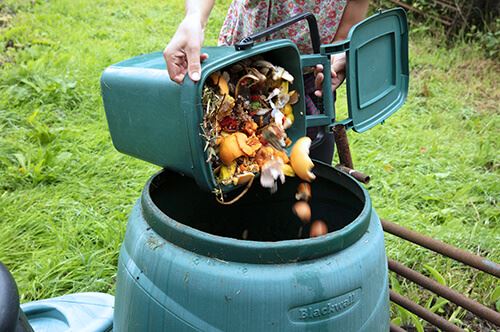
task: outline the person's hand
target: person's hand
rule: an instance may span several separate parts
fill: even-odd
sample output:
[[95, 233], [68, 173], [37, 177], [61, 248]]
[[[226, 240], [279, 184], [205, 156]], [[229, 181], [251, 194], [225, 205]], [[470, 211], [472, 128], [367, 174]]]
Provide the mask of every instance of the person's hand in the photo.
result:
[[181, 84], [187, 72], [192, 80], [196, 82], [200, 80], [201, 67], [200, 62], [209, 57], [206, 53], [200, 55], [200, 52], [204, 37], [204, 31], [200, 22], [200, 18], [196, 15], [189, 15], [184, 18], [173, 37], [165, 49], [163, 53], [170, 79]]
[[[346, 64], [345, 53], [341, 53], [332, 57], [331, 70], [331, 84], [332, 92], [336, 90], [341, 84], [345, 78], [345, 68]], [[321, 98], [323, 93], [322, 90], [322, 84], [324, 79], [323, 68], [322, 64], [315, 67], [315, 86], [316, 88], [315, 95]]]

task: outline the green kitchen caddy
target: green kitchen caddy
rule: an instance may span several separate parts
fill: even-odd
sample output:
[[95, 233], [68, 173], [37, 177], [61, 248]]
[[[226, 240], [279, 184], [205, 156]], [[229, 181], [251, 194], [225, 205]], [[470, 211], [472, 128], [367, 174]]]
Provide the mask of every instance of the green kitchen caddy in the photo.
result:
[[[321, 126], [327, 129], [335, 124], [335, 112], [332, 95], [328, 90], [330, 86], [330, 55], [345, 51], [347, 56], [347, 74], [346, 83], [350, 118], [341, 122], [358, 132], [362, 132], [383, 121], [404, 104], [408, 88], [408, 32], [405, 12], [401, 9], [394, 9], [377, 14], [361, 22], [352, 28], [347, 39], [341, 43], [320, 45], [315, 20], [311, 25], [313, 48], [318, 53], [301, 56], [295, 44], [288, 40], [276, 40], [253, 44], [253, 38], [247, 38], [234, 47], [209, 47], [202, 50], [210, 55], [203, 63], [201, 78], [197, 84], [186, 78], [181, 86], [169, 79], [164, 60], [160, 52], [140, 56], [113, 65], [106, 69], [101, 78], [101, 86], [104, 105], [113, 143], [119, 151], [160, 166], [193, 177], [202, 189], [212, 191], [217, 185], [204, 148], [205, 142], [201, 137], [201, 124], [203, 117], [201, 102], [202, 89], [205, 82], [212, 73], [244, 59], [259, 55], [290, 72], [295, 79], [290, 88], [304, 95], [304, 86], [302, 77], [303, 67], [324, 64], [325, 72], [323, 100], [324, 114], [306, 116], [304, 98], [300, 98], [293, 110], [295, 122], [287, 132], [293, 142], [305, 135], [307, 127]], [[302, 19], [315, 18], [310, 14], [303, 14], [257, 35], [262, 38], [275, 30]]]

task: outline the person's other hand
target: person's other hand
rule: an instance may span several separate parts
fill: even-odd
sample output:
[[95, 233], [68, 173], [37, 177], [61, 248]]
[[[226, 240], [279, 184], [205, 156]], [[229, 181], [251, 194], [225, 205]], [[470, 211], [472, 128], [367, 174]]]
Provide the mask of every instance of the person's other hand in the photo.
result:
[[196, 15], [189, 15], [184, 18], [168, 45], [166, 47], [163, 53], [170, 79], [181, 84], [187, 72], [192, 80], [196, 82], [200, 79], [201, 67], [200, 62], [209, 57], [205, 53], [200, 55], [201, 47], [204, 37], [204, 31], [200, 22], [200, 18]]
[[[331, 84], [332, 92], [336, 90], [341, 84], [345, 78], [345, 68], [346, 64], [345, 53], [341, 53], [332, 57], [331, 70]], [[315, 95], [322, 98], [322, 84], [324, 79], [323, 68], [322, 64], [315, 67], [315, 86], [316, 88]]]

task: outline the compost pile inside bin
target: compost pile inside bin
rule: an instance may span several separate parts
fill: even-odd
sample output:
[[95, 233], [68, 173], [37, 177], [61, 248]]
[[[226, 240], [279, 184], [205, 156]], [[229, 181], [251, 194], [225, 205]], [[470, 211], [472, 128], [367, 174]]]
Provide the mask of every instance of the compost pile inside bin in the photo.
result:
[[212, 73], [204, 86], [202, 99], [204, 111], [204, 117], [202, 125], [203, 135], [206, 140], [207, 162], [211, 163], [217, 183], [224, 186], [231, 185], [242, 185], [252, 181], [255, 175], [260, 174], [261, 185], [276, 191], [278, 178], [283, 184], [285, 175], [292, 177], [295, 173], [285, 149], [292, 144], [286, 133], [287, 129], [291, 127], [294, 121], [292, 105], [298, 102], [299, 96], [297, 92], [289, 90], [289, 86], [295, 78], [283, 68], [275, 65], [259, 57], [253, 57], [239, 62], [219, 71]]

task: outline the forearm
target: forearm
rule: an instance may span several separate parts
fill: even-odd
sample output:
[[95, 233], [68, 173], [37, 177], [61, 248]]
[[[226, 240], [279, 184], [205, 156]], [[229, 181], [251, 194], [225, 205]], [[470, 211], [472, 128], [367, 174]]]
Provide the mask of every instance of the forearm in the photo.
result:
[[351, 27], [364, 19], [368, 10], [369, 0], [348, 0], [341, 20], [335, 36], [334, 41], [344, 40], [347, 36]]
[[203, 29], [206, 26], [210, 13], [214, 5], [215, 0], [186, 0], [185, 7], [186, 17], [190, 16], [200, 20], [200, 23]]

